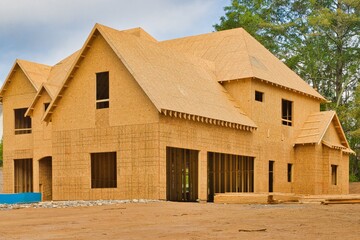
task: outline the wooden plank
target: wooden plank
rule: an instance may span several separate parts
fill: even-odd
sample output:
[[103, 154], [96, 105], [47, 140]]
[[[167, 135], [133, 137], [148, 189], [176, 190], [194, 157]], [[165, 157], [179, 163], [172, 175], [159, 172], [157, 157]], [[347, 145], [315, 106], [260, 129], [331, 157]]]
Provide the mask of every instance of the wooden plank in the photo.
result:
[[334, 200], [336, 199], [332, 199], [330, 200], [326, 200], [322, 202], [321, 203], [325, 205], [332, 204], [360, 204], [360, 199], [338, 199]]

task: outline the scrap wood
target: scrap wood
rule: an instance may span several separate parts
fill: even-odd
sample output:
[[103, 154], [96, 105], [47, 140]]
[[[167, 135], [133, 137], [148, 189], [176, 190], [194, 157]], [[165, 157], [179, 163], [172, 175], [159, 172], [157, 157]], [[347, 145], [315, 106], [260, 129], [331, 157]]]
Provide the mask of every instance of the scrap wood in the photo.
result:
[[264, 228], [262, 229], [240, 229], [237, 231], [242, 232], [264, 232], [268, 229]]
[[360, 199], [327, 199], [329, 200], [322, 201], [322, 204], [326, 205], [331, 204], [358, 204], [360, 203]]

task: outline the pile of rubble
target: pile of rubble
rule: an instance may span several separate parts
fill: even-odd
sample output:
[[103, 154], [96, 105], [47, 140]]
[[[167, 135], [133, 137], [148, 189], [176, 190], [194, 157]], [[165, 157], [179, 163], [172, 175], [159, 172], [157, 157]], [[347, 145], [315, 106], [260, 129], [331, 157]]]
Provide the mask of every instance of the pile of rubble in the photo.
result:
[[61, 208], [82, 207], [99, 206], [116, 204], [135, 203], [140, 203], [159, 202], [159, 200], [138, 199], [135, 199], [131, 200], [101, 200], [85, 201], [81, 200], [77, 201], [52, 201], [35, 203], [23, 204], [0, 204], [0, 211], [3, 210], [9, 210], [27, 208]]

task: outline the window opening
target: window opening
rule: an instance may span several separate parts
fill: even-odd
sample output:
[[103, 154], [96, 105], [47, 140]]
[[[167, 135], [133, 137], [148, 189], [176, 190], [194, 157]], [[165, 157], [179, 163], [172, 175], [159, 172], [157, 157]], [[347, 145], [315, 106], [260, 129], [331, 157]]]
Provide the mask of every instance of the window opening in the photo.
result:
[[25, 114], [27, 110], [27, 108], [23, 108], [19, 109], [15, 109], [14, 111], [15, 119], [15, 133], [16, 135], [21, 134], [28, 134], [32, 132], [31, 125], [31, 119], [29, 116], [25, 117]]
[[269, 192], [273, 192], [274, 190], [274, 165], [275, 161], [269, 161]]
[[116, 152], [106, 152], [102, 153], [91, 153], [91, 188], [116, 188], [117, 186], [117, 171], [116, 156]]
[[44, 111], [46, 111], [50, 103], [44, 103]]
[[292, 126], [292, 101], [290, 101], [282, 99], [282, 124], [288, 126]]
[[100, 73], [96, 73], [96, 109], [109, 108], [109, 72], [102, 72]]
[[261, 102], [263, 102], [263, 95], [264, 93], [263, 92], [255, 91], [255, 100]]
[[195, 201], [198, 199], [198, 157], [199, 151], [195, 150], [169, 147], [166, 147], [166, 155], [167, 177], [167, 200], [174, 201], [188, 201], [186, 202]]
[[335, 165], [331, 165], [331, 181], [332, 185], [337, 185], [337, 167], [339, 166]]
[[33, 168], [32, 159], [15, 159], [14, 162], [14, 192], [17, 193], [28, 192], [32, 192], [33, 190]]
[[292, 182], [292, 166], [294, 165], [289, 163], [287, 167], [288, 168], [287, 175], [287, 180], [288, 182]]

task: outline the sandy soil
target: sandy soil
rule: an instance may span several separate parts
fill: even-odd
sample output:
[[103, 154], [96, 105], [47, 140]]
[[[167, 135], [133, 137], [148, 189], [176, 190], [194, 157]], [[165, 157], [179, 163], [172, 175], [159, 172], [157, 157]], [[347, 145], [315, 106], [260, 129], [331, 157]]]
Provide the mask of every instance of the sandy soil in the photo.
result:
[[360, 204], [333, 205], [303, 204], [255, 205], [208, 204], [190, 203], [156, 202], [154, 203], [132, 203], [102, 206], [59, 209], [34, 209], [34, 208], [0, 211], [0, 239], [127, 239], [358, 239], [360, 235]]

